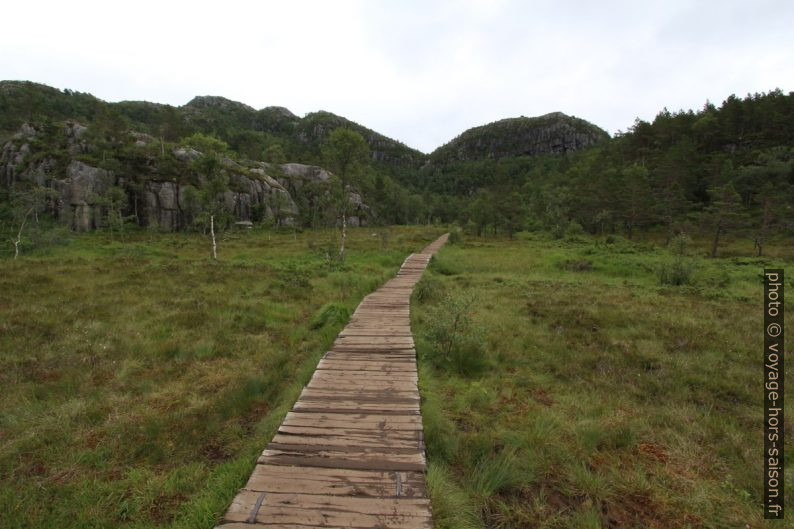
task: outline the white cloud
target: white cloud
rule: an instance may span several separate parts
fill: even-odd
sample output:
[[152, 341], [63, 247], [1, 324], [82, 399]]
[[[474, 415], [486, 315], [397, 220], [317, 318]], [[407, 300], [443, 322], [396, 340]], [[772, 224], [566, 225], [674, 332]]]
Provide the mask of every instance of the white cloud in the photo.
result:
[[0, 78], [30, 80], [92, 93], [106, 100], [143, 99], [180, 105], [196, 95], [222, 95], [254, 106], [283, 105], [300, 114], [324, 108], [428, 152], [471, 126], [515, 115], [536, 115], [558, 110], [588, 119], [612, 132], [629, 127], [636, 116], [650, 120], [660, 109], [698, 108], [708, 99], [717, 104], [733, 92], [738, 95], [775, 88], [794, 90], [794, 5], [787, 1], [727, 2], [579, 2], [503, 0], [499, 1], [395, 1], [373, 0], [262, 2], [156, 2], [147, 0], [133, 3], [87, 2], [16, 2], [4, 7], [4, 27], [0, 35]]

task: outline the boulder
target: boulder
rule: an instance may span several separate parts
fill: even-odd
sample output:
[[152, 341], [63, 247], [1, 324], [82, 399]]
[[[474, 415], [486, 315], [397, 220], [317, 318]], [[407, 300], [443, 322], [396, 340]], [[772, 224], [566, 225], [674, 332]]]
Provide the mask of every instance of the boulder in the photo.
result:
[[191, 162], [200, 157], [202, 153], [192, 148], [188, 147], [178, 147], [173, 150], [174, 156], [179, 160], [183, 162]]

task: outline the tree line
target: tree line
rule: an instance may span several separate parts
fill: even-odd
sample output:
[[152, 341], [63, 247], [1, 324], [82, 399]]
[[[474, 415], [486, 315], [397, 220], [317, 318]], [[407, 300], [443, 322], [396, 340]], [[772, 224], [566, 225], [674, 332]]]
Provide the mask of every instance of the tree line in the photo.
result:
[[595, 147], [567, 155], [518, 157], [448, 164], [421, 173], [411, 188], [419, 194], [428, 217], [459, 223], [477, 233], [501, 233], [509, 235], [520, 229], [548, 229], [555, 233], [583, 230], [592, 233], [620, 233], [630, 238], [642, 230], [664, 228], [670, 237], [682, 231], [706, 230], [712, 237], [712, 255], [717, 253], [723, 234], [735, 230], [753, 238], [759, 256], [763, 251], [764, 241], [775, 233], [791, 233], [794, 220], [794, 94], [777, 90], [740, 99], [732, 95], [718, 107], [708, 102], [700, 111], [660, 112], [651, 123], [638, 119], [630, 129]]
[[[752, 238], [759, 256], [768, 237], [792, 231], [794, 199], [794, 94], [778, 90], [739, 98], [731, 95], [719, 107], [707, 102], [699, 111], [660, 112], [650, 123], [638, 119], [627, 131], [586, 150], [559, 155], [520, 156], [438, 164], [388, 164], [375, 160], [362, 132], [341, 126], [325, 131], [320, 142], [297, 154], [278, 137], [278, 126], [271, 132], [245, 129], [234, 114], [225, 118], [222, 136], [198, 130], [171, 107], [127, 102], [123, 110], [81, 93], [59, 98], [31, 90], [25, 108], [1, 117], [6, 124], [31, 118], [39, 127], [36, 156], [53, 160], [57, 172], [73, 157], [121, 176], [129, 201], [112, 189], [106, 200], [107, 226], [122, 229], [125, 221], [140, 223], [136, 198], [147, 180], [169, 180], [184, 183], [187, 194], [184, 229], [206, 229], [208, 219], [225, 226], [233, 220], [216, 207], [229, 184], [219, 163], [222, 157], [261, 159], [276, 165], [289, 161], [319, 164], [335, 173], [331, 189], [309, 188], [293, 197], [299, 208], [294, 227], [347, 225], [349, 190], [360, 194], [369, 211], [367, 222], [374, 224], [457, 223], [474, 233], [508, 235], [524, 229], [545, 229], [559, 235], [583, 230], [592, 233], [620, 233], [630, 238], [647, 229], [664, 229], [670, 239], [678, 232], [706, 231], [712, 235], [712, 254], [717, 254], [725, 233], [739, 232]], [[6, 186], [0, 197], [0, 217], [7, 219], [6, 226], [19, 226], [20, 219], [47, 208], [28, 206], [37, 200], [46, 202], [48, 194], [38, 191], [23, 197], [24, 189]], [[64, 143], [61, 120], [71, 112], [79, 113], [89, 126], [82, 150], [77, 153]], [[142, 148], [133, 144], [128, 133], [131, 121], [149, 122], [155, 141]], [[193, 146], [204, 154], [187, 167], [173, 156], [173, 146]], [[265, 221], [263, 212], [252, 211], [253, 222]], [[281, 224], [278, 204], [270, 221]], [[39, 104], [42, 114], [29, 110]]]

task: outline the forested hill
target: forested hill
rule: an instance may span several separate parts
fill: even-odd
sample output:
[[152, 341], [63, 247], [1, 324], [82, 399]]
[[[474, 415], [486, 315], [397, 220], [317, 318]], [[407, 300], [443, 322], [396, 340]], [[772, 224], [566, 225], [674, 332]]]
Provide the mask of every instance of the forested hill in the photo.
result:
[[180, 107], [141, 101], [105, 102], [89, 94], [66, 90], [62, 91], [45, 85], [22, 81], [0, 81], [0, 139], [17, 131], [23, 123], [73, 120], [85, 125], [94, 125], [108, 129], [128, 129], [173, 142], [197, 132], [213, 135], [226, 142], [233, 151], [250, 159], [263, 159], [268, 148], [276, 148], [283, 153], [285, 160], [313, 164], [321, 163], [321, 144], [332, 130], [343, 127], [361, 134], [368, 143], [374, 161], [388, 167], [417, 166], [424, 161], [424, 154], [403, 144], [347, 119], [324, 111], [312, 112], [301, 119], [284, 107], [268, 107], [258, 110], [244, 104], [216, 96], [199, 96]]
[[584, 120], [566, 115], [560, 112], [555, 112], [532, 118], [525, 117], [509, 118], [467, 130], [453, 140], [434, 151], [430, 156], [431, 163], [438, 165], [454, 161], [467, 161], [528, 155], [557, 154], [577, 151], [594, 145], [609, 138], [608, 133], [596, 126]]
[[427, 195], [447, 195], [435, 205], [443, 218], [462, 210], [457, 219], [477, 232], [510, 232], [528, 227], [547, 228], [559, 234], [580, 231], [632, 234], [647, 228], [664, 227], [671, 233], [710, 234], [717, 244], [726, 232], [755, 239], [759, 253], [768, 235], [794, 232], [794, 94], [778, 90], [739, 98], [731, 95], [719, 106], [707, 102], [699, 111], [660, 112], [652, 122], [637, 120], [627, 131], [585, 150], [564, 156], [515, 156], [492, 160], [458, 161], [423, 168], [422, 188]]

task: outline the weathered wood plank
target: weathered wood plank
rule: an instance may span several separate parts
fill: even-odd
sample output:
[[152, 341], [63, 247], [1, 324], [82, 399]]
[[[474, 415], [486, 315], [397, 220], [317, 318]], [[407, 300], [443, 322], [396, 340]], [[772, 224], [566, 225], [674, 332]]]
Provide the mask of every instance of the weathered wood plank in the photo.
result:
[[230, 523], [243, 523], [253, 518], [257, 524], [261, 524], [265, 527], [297, 526], [308, 527], [403, 528], [428, 528], [433, 526], [429, 513], [429, 504], [426, 499], [412, 498], [384, 498], [350, 497], [331, 495], [266, 493], [263, 498], [262, 492], [243, 490], [235, 499], [223, 520]]
[[318, 467], [289, 467], [269, 465], [257, 465], [244, 489], [249, 491], [353, 496], [421, 498], [425, 497], [424, 475], [420, 472], [371, 471], [343, 469], [329, 469]]
[[352, 469], [418, 471], [425, 471], [425, 458], [423, 453], [412, 454], [368, 453], [362, 451], [348, 452], [329, 450], [319, 450], [315, 452], [310, 452], [303, 450], [274, 450], [265, 450], [257, 462], [264, 464], [298, 466], [313, 466], [331, 468]]

